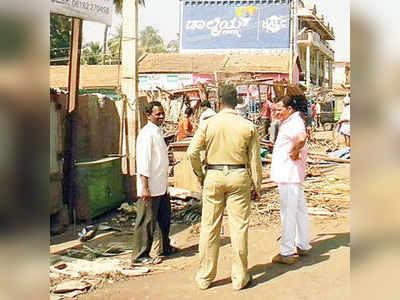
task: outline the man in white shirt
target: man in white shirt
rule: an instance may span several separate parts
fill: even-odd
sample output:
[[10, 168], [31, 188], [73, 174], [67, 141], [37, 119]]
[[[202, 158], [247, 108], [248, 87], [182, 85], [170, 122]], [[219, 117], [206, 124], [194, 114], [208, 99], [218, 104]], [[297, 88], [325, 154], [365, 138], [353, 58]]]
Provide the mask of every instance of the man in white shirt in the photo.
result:
[[215, 111], [211, 109], [211, 105], [209, 101], [207, 100], [203, 102], [199, 105], [203, 108], [204, 107], [208, 108], [206, 110], [201, 113], [199, 120], [199, 127], [203, 121], [215, 115], [216, 115], [216, 113]]
[[239, 103], [236, 105], [235, 110], [238, 114], [245, 118], [247, 117], [247, 113], [249, 106], [249, 97], [247, 94], [247, 96], [243, 98], [243, 103]]
[[322, 126], [321, 121], [321, 107], [320, 102], [316, 102], [316, 124], [317, 128]]
[[149, 122], [140, 131], [137, 139], [136, 152], [137, 176], [137, 213], [135, 230], [133, 238], [134, 243], [132, 257], [132, 263], [142, 262], [143, 263], [151, 262], [150, 255], [156, 223], [158, 223], [161, 233], [161, 255], [168, 255], [176, 252], [176, 248], [171, 246], [169, 236], [171, 217], [171, 209], [169, 197], [167, 193], [168, 179], [168, 169], [169, 163], [167, 146], [164, 140], [162, 132], [160, 127], [164, 121], [165, 113], [160, 102], [154, 101], [147, 104], [145, 111]]
[[345, 143], [346, 147], [350, 147], [350, 98], [348, 94], [344, 99], [343, 101], [344, 105], [343, 111], [341, 115], [339, 122], [338, 120], [339, 128], [339, 132], [343, 135], [345, 139]]

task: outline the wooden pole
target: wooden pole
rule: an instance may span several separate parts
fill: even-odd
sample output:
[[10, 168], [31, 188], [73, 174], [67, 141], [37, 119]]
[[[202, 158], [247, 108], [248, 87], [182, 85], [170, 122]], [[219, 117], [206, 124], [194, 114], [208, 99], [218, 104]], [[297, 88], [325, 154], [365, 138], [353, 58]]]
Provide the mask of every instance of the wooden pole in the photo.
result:
[[[69, 216], [76, 224], [76, 219], [74, 195], [74, 162], [77, 158], [75, 149], [76, 137], [76, 127], [74, 124], [73, 112], [77, 109], [79, 104], [77, 100], [79, 93], [80, 62], [82, 38], [82, 20], [73, 17], [72, 22], [72, 32], [70, 46], [69, 68], [68, 79], [68, 112], [66, 118], [66, 141], [64, 157], [64, 164], [63, 168], [64, 174], [64, 190], [63, 192], [64, 198], [68, 204], [69, 212]], [[74, 230], [76, 229], [74, 225]]]
[[[125, 142], [127, 147], [129, 147], [128, 156], [122, 161], [123, 169], [129, 166], [128, 175], [133, 176], [136, 172], [136, 164], [135, 160], [136, 156], [136, 149], [135, 147], [137, 134], [138, 110], [139, 106], [137, 102], [138, 88], [138, 80], [137, 55], [138, 17], [138, 0], [132, 1], [123, 1], [122, 15], [123, 19], [122, 28], [122, 47], [121, 84], [121, 91], [127, 97], [125, 98], [129, 105], [127, 105], [127, 112], [126, 135], [129, 138]], [[136, 182], [135, 178], [131, 179]]]
[[291, 1], [290, 8], [290, 39], [289, 58], [289, 83], [292, 84], [293, 82], [293, 65], [294, 47], [294, 37], [295, 29], [294, 31], [295, 22], [294, 24], [295, 16], [294, 9], [295, 1]]
[[73, 17], [72, 22], [72, 32], [70, 50], [69, 66], [68, 89], [69, 93], [68, 102], [68, 112], [71, 113], [76, 108], [79, 91], [80, 64], [81, 51], [82, 37], [82, 20]]

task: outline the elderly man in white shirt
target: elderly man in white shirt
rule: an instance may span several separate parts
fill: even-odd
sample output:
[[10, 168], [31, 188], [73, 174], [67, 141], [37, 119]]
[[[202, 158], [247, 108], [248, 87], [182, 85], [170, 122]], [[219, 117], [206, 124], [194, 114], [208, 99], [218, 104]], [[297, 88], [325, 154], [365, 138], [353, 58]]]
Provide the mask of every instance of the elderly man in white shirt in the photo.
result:
[[344, 137], [345, 139], [345, 143], [346, 147], [350, 147], [350, 98], [347, 94], [343, 101], [344, 105], [343, 111], [341, 115], [339, 122], [338, 120], [339, 131]]
[[201, 113], [199, 120], [199, 126], [201, 125], [204, 120], [208, 119], [213, 116], [217, 114], [216, 113], [215, 111], [211, 109], [211, 105], [209, 101], [207, 100], [200, 104], [201, 107], [207, 107], [207, 109]]
[[164, 121], [165, 115], [161, 102], [154, 101], [147, 104], [145, 111], [149, 122], [140, 131], [137, 139], [136, 152], [137, 178], [137, 194], [139, 198], [137, 204], [137, 213], [135, 230], [133, 240], [134, 244], [132, 258], [132, 263], [144, 263], [151, 262], [150, 255], [155, 227], [157, 221], [161, 232], [161, 242], [162, 250], [161, 255], [169, 255], [177, 250], [171, 246], [169, 236], [171, 217], [171, 209], [169, 197], [167, 193], [168, 179], [168, 169], [169, 163], [167, 146], [164, 140], [162, 132], [160, 127]]

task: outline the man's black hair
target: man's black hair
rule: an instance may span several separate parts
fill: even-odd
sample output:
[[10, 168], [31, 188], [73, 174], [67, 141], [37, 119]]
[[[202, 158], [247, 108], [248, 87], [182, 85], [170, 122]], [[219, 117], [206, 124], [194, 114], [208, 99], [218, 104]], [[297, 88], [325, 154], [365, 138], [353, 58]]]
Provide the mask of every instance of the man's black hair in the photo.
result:
[[209, 101], [208, 100], [204, 100], [206, 101], [201, 102], [200, 106], [202, 107], [206, 107], [211, 108], [211, 105]]
[[237, 91], [235, 87], [233, 85], [229, 84], [223, 84], [220, 88], [220, 97], [223, 104], [229, 107], [230, 107], [234, 108], [238, 103]]
[[153, 107], [162, 107], [161, 103], [158, 101], [153, 101], [146, 104], [145, 109], [145, 111], [146, 115], [150, 115], [152, 112], [153, 111]]
[[188, 116], [193, 115], [193, 111], [192, 108], [189, 107], [185, 109], [185, 115], [190, 115]]

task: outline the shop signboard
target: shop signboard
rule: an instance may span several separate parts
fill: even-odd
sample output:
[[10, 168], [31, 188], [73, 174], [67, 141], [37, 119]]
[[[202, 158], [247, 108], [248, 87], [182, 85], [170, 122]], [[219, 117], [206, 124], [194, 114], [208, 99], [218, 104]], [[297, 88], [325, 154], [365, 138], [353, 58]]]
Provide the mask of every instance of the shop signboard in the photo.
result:
[[185, 50], [204, 49], [284, 49], [289, 48], [289, 32], [290, 8], [289, 1], [282, 1], [278, 4], [262, 4], [246, 5], [230, 4], [231, 1], [210, 1], [209, 4], [197, 4], [190, 2], [186, 2], [183, 4], [181, 28], [181, 49]]
[[113, 0], [50, 0], [50, 12], [53, 13], [81, 19], [89, 21], [93, 21], [102, 23], [108, 25], [112, 26]]

